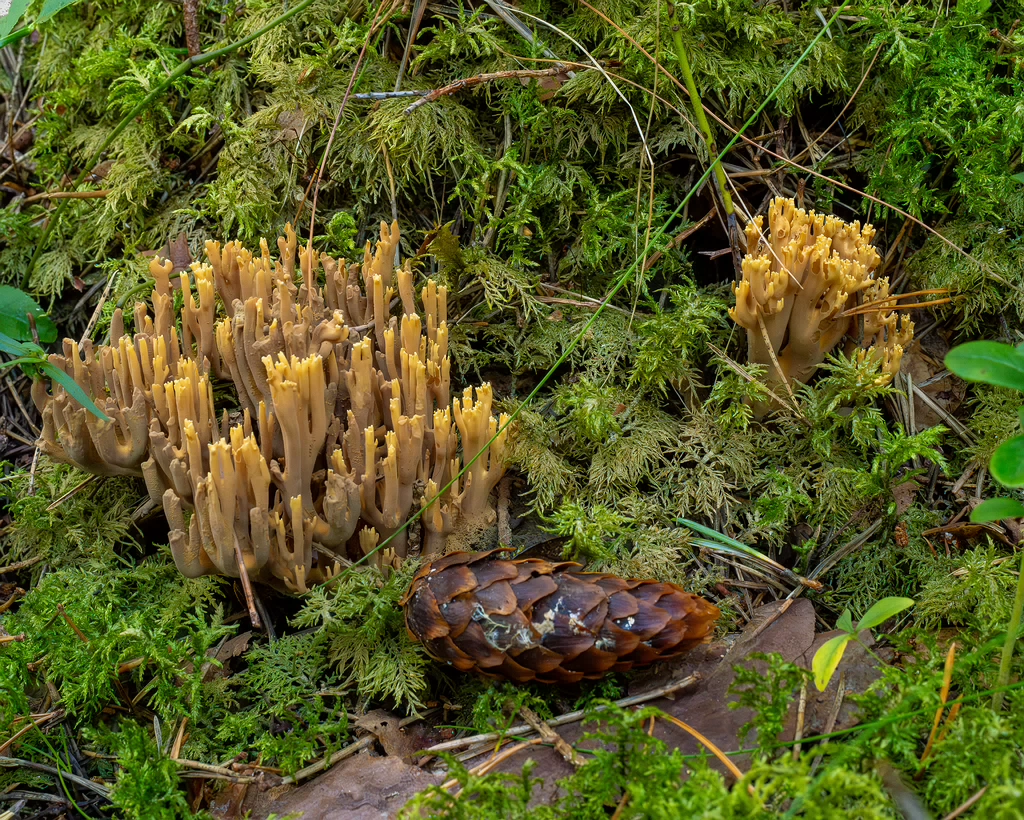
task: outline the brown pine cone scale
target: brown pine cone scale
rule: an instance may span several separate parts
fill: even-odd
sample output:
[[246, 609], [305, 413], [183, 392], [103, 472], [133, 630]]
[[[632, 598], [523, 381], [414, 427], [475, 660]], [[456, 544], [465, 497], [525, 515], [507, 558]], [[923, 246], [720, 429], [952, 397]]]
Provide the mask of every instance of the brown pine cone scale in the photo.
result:
[[482, 553], [456, 552], [427, 564], [419, 570], [402, 602], [409, 635], [421, 642], [430, 656], [463, 671], [475, 671], [488, 677], [523, 682], [572, 683], [672, 658], [707, 639], [720, 613], [716, 606], [672, 583], [621, 578], [614, 575], [573, 571], [577, 563], [532, 559], [509, 560], [494, 556], [501, 550]]

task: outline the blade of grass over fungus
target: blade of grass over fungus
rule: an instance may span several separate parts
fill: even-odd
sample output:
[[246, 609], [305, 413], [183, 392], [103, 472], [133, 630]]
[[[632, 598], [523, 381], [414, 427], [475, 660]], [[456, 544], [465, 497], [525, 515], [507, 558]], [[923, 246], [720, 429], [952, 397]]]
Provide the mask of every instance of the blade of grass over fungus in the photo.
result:
[[739, 557], [748, 557], [772, 571], [801, 586], [809, 587], [813, 589], [821, 589], [821, 583], [801, 576], [770, 558], [754, 548], [720, 532], [684, 518], [678, 518], [676, 522], [706, 537], [706, 538], [691, 539], [691, 543], [709, 550]]
[[[712, 174], [713, 162], [694, 184], [661, 226], [650, 237], [644, 250], [617, 279], [588, 320], [565, 348], [560, 356], [518, 407], [511, 413], [505, 424], [500, 426], [492, 437], [433, 498], [418, 510], [394, 533], [321, 586], [328, 586], [387, 546], [413, 523], [451, 487], [455, 484], [476, 461], [516, 419], [522, 410], [532, 402], [585, 337], [604, 310], [635, 274], [638, 268], [681, 213], [696, 191], [700, 190]], [[742, 134], [755, 122], [776, 95], [781, 91], [818, 43], [853, 0], [844, 0], [833, 12], [825, 26], [819, 31], [776, 85], [713, 160], [719, 163], [740, 139]]]

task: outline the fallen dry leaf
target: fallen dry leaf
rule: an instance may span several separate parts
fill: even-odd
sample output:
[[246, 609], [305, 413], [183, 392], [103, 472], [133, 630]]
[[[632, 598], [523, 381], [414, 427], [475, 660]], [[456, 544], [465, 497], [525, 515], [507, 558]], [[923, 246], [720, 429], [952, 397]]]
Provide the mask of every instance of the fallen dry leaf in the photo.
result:
[[[181, 272], [189, 269], [193, 261], [186, 234], [182, 232], [173, 240], [169, 240], [162, 248], [140, 252], [143, 257], [154, 257], [171, 260], [173, 267], [171, 273], [172, 277]], [[176, 280], [172, 280], [172, 283], [180, 287]]]
[[373, 734], [377, 739], [387, 756], [400, 758], [406, 762], [411, 762], [413, 754], [421, 748], [419, 733], [410, 726], [406, 729], [400, 726], [401, 718], [383, 709], [377, 709], [368, 712], [354, 721], [355, 726]]
[[266, 795], [257, 795], [250, 789], [251, 800], [245, 806], [253, 820], [264, 820], [271, 812], [281, 818], [297, 812], [306, 820], [390, 820], [409, 799], [429, 786], [443, 782], [443, 775], [428, 773], [395, 757], [378, 757], [367, 754], [359, 754], [345, 760], [314, 780], [274, 799]]

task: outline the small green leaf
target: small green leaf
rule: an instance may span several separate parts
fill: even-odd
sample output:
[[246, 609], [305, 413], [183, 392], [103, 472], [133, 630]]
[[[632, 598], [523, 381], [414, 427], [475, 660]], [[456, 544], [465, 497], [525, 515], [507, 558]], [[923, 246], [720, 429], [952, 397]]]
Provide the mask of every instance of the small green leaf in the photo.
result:
[[955, 374], [968, 381], [977, 381], [997, 386], [1005, 387], [1024, 392], [1024, 353], [1011, 345], [988, 341], [976, 341], [960, 345], [950, 350], [945, 359], [945, 365]]
[[111, 422], [110, 418], [99, 409], [78, 383], [73, 380], [70, 376], [51, 363], [47, 362], [42, 365], [43, 372], [52, 379], [57, 382], [83, 407], [102, 421]]
[[45, 0], [39, 16], [36, 21], [37, 25], [48, 20], [59, 11], [77, 1], [75, 0]]
[[0, 17], [0, 38], [6, 38], [13, 30], [18, 21], [30, 4], [30, 0], [12, 0], [9, 8], [6, 14]]
[[841, 634], [827, 641], [815, 653], [812, 663], [812, 668], [815, 684], [819, 691], [825, 691], [843, 657], [847, 644], [855, 638], [852, 634]]
[[33, 298], [21, 290], [5, 285], [0, 285], [0, 332], [19, 341], [32, 341], [31, 329], [26, 315], [30, 313], [35, 317], [36, 329], [41, 343], [51, 343], [57, 340], [57, 327]]
[[836, 624], [836, 628], [850, 633], [854, 633], [851, 613], [847, 608], [840, 616]]
[[970, 517], [972, 523], [987, 523], [1007, 519], [1024, 517], [1024, 506], [1018, 500], [1007, 498], [996, 498], [985, 501], [973, 510]]
[[1024, 434], [1010, 439], [999, 446], [992, 456], [990, 463], [990, 471], [993, 477], [1001, 484], [1008, 487], [1024, 487]]
[[886, 597], [873, 604], [858, 623], [857, 630], [871, 629], [879, 626], [890, 618], [914, 605], [914, 600], [903, 597]]
[[1015, 181], [1020, 183], [1024, 183], [1024, 172], [1021, 173], [1013, 174], [1010, 178]]

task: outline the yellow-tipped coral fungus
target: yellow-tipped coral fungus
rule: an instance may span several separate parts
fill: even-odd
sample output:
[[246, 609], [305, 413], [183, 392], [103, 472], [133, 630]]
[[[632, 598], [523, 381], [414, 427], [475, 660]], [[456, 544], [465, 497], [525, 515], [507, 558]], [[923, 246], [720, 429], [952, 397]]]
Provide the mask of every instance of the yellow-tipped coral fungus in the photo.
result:
[[[65, 343], [63, 355], [51, 356], [111, 418], [105, 422], [90, 414], [56, 383], [51, 396], [40, 381], [32, 394], [45, 422], [39, 445], [49, 456], [101, 475], [130, 475], [144, 478], [151, 498], [162, 506], [170, 528], [169, 541], [178, 569], [188, 577], [212, 574], [255, 579], [300, 592], [338, 572], [336, 556], [362, 557], [385, 539], [402, 531], [375, 559], [380, 566], [397, 565], [415, 542], [426, 556], [438, 554], [461, 520], [476, 522], [488, 509], [488, 495], [503, 472], [504, 435], [488, 443], [505, 418], [491, 416], [491, 389], [486, 384], [451, 402], [445, 289], [428, 280], [421, 294], [426, 317], [417, 314], [411, 267], [394, 268], [399, 235], [397, 224], [383, 227], [374, 253], [368, 241], [361, 265], [300, 249], [290, 225], [278, 244], [280, 256], [274, 260], [265, 241], [256, 255], [235, 243], [206, 243], [207, 260], [179, 275], [183, 307], [176, 317], [170, 262], [152, 261], [154, 284], [150, 306], [134, 306], [134, 334], [127, 333], [121, 311], [114, 314], [109, 345]], [[238, 399], [235, 408], [215, 408], [213, 380], [232, 381]], [[480, 455], [461, 481], [437, 497], [460, 469], [459, 434], [465, 463]], [[401, 531], [411, 515], [433, 499], [420, 527]], [[402, 318], [390, 315], [397, 289]]]
[[[851, 338], [851, 347], [860, 348], [859, 356], [876, 356], [880, 360], [883, 381], [889, 382], [899, 371], [902, 352], [913, 336], [913, 324], [908, 315], [895, 316], [887, 278], [875, 278], [881, 258], [871, 243], [875, 233], [874, 227], [802, 210], [791, 199], [775, 198], [768, 211], [768, 235], [763, 234], [763, 217], [757, 216], [746, 226], [747, 254], [742, 262], [742, 279], [734, 288], [736, 304], [729, 312], [732, 319], [747, 330], [749, 362], [765, 366], [770, 387], [793, 381], [805, 382], [845, 336]], [[851, 316], [851, 308], [870, 303], [874, 310]]]

